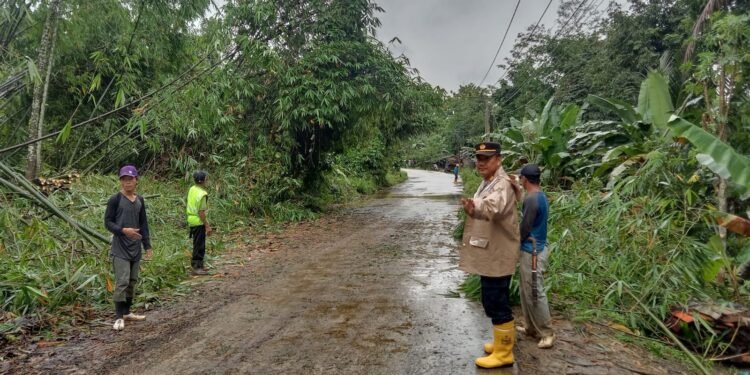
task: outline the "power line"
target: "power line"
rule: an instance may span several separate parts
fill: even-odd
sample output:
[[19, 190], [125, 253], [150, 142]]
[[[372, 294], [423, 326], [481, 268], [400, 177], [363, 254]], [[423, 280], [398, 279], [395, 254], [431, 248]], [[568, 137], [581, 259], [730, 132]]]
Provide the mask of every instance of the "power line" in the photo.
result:
[[500, 44], [486, 72], [479, 85], [481, 87], [488, 75], [494, 65], [508, 34], [513, 22], [520, 4], [521, 0], [518, 0], [511, 18], [505, 31]]
[[[578, 12], [589, 0], [583, 0], [566, 21], [557, 31], [552, 38], [553, 41], [557, 39], [562, 33], [565, 28], [571, 20], [575, 19]], [[501, 105], [507, 104], [513, 96], [517, 94], [521, 89], [527, 85], [530, 81], [526, 80], [524, 84], [518, 87], [515, 87], [513, 92], [508, 94], [508, 96]]]
[[[606, 0], [600, 0], [594, 8], [594, 10], [588, 17], [587, 16], [585, 21], [587, 21], [593, 16], [595, 12], [598, 12], [602, 4]], [[535, 96], [525, 103], [523, 106], [524, 107], [528, 106], [530, 103], [540, 98], [544, 95], [544, 92], [541, 92]], [[510, 109], [506, 109], [500, 114], [503, 115], [507, 115], [511, 111]], [[510, 100], [508, 100], [502, 105], [504, 105], [510, 102]], [[516, 93], [520, 91], [520, 86], [519, 89], [515, 91], [517, 92]], [[562, 72], [565, 73], [570, 73], [568, 72]], [[515, 92], [514, 94], [511, 95], [515, 95]]]
[[[589, 0], [583, 0], [566, 21], [558, 30], [555, 34], [552, 39], [553, 40], [557, 39], [562, 33], [562, 32], [571, 20], [575, 19], [577, 14]], [[528, 85], [530, 81], [528, 79], [520, 86], [513, 89], [511, 93], [507, 94], [505, 99], [502, 99], [501, 107], [507, 104], [511, 101], [513, 96], [514, 96], [523, 88]]]
[[[201, 63], [209, 57], [207, 55], [176, 78], [168, 83], [144, 95], [110, 111], [98, 116], [71, 126], [70, 130], [83, 126], [88, 125], [102, 119], [110, 116], [141, 102], [145, 99], [149, 98], [175, 84], [181, 79], [197, 67]], [[0, 154], [19, 148], [24, 147], [30, 144], [54, 137], [60, 134], [64, 130], [60, 130], [16, 145], [0, 149]], [[240, 50], [236, 49], [228, 54], [220, 60], [191, 78], [179, 86], [175, 90], [181, 89], [188, 83], [196, 79], [206, 73], [216, 68], [217, 66], [235, 55]]]
[[[529, 35], [529, 36], [533, 36], [541, 22], [544, 17], [545, 16], [553, 1], [554, 0], [549, 0], [549, 1], [544, 10], [532, 29], [532, 30]], [[507, 74], [509, 70], [510, 69], [505, 69], [502, 76], [498, 79], [498, 81], [502, 80]]]

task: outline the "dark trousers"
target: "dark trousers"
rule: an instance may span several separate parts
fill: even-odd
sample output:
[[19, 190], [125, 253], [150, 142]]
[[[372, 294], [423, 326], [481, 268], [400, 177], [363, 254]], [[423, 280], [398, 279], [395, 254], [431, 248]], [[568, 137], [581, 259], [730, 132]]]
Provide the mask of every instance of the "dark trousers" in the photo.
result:
[[129, 314], [133, 299], [135, 287], [139, 278], [139, 265], [140, 261], [131, 261], [112, 256], [112, 259], [115, 276], [115, 286], [113, 296], [115, 306], [116, 318], [121, 318], [125, 315]]
[[499, 325], [513, 320], [512, 309], [511, 311], [509, 300], [511, 275], [502, 277], [489, 277], [481, 276], [481, 299], [486, 315], [491, 318], [493, 325]]
[[204, 261], [206, 245], [206, 233], [205, 226], [201, 225], [202, 226], [196, 226], [190, 227], [190, 238], [192, 238], [193, 244], [193, 249], [191, 265], [193, 269], [204, 268], [203, 260]]

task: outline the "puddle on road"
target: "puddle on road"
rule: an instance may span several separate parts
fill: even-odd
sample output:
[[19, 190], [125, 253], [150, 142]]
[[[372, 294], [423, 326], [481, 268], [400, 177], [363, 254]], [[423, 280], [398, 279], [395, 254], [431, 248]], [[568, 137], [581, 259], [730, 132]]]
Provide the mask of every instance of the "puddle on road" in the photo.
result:
[[365, 207], [358, 208], [358, 213], [391, 223], [393, 233], [390, 237], [396, 247], [397, 255], [392, 266], [399, 275], [398, 288], [393, 298], [401, 299], [400, 303], [411, 311], [410, 323], [415, 327], [409, 331], [406, 357], [419, 364], [419, 369], [406, 365], [393, 364], [391, 368], [395, 373], [411, 372], [440, 374], [469, 373], [475, 370], [473, 359], [481, 353], [482, 338], [487, 338], [490, 326], [479, 305], [458, 296], [457, 290], [465, 275], [457, 266], [458, 262], [457, 244], [453, 237], [453, 231], [458, 222], [457, 213], [463, 185], [453, 183], [453, 175], [417, 170], [405, 170], [409, 175], [408, 181], [380, 193], [375, 201]]
[[376, 194], [375, 197], [377, 199], [386, 199], [390, 198], [395, 199], [406, 199], [410, 198], [419, 199], [442, 200], [457, 200], [462, 196], [459, 194], [433, 195], [429, 194], [419, 195], [412, 195], [397, 193], [389, 191], [384, 191]]
[[454, 183], [452, 174], [443, 174], [435, 172], [407, 169], [403, 170], [408, 174], [409, 178], [406, 182], [395, 186], [389, 190], [385, 191], [384, 194], [394, 197], [452, 197], [461, 196], [463, 185]]

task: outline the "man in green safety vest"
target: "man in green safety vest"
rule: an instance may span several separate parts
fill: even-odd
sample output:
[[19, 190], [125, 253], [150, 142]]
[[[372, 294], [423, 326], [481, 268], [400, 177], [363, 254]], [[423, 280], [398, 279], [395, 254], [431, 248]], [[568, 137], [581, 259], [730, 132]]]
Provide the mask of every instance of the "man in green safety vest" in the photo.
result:
[[206, 245], [206, 236], [211, 235], [212, 229], [207, 219], [206, 214], [208, 207], [208, 193], [205, 188], [206, 184], [207, 173], [199, 170], [193, 174], [195, 184], [190, 188], [187, 198], [187, 220], [190, 230], [190, 237], [193, 242], [193, 249], [191, 265], [194, 275], [206, 275], [207, 273], [204, 267], [204, 260]]

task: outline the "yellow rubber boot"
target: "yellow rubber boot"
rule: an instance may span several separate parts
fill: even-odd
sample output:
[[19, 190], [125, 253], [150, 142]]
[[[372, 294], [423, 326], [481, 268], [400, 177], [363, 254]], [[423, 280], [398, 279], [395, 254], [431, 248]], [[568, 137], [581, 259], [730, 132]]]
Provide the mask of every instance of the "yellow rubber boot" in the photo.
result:
[[484, 343], [484, 352], [488, 354], [490, 354], [493, 352], [494, 348], [494, 343], [492, 342], [488, 342], [490, 343]]
[[514, 364], [513, 349], [515, 341], [515, 336], [514, 321], [510, 321], [502, 324], [493, 326], [493, 336], [492, 353], [485, 357], [477, 358], [475, 362], [477, 366], [484, 368], [494, 368], [510, 366]]
[[[532, 338], [539, 338], [537, 334], [529, 334], [529, 331], [525, 327], [519, 326], [515, 326], [517, 336], [519, 333]], [[483, 345], [485, 353], [489, 354], [492, 353], [494, 345], [492, 341]], [[547, 348], [551, 347], [551, 344], [543, 344], [546, 346], [538, 346], [541, 348]], [[553, 334], [553, 336], [551, 339], [547, 339], [547, 341], [552, 341], [553, 343], [555, 339]], [[540, 340], [540, 345], [542, 345], [541, 342]]]

